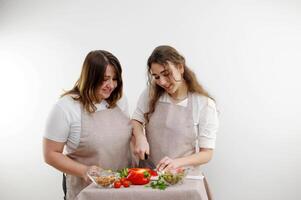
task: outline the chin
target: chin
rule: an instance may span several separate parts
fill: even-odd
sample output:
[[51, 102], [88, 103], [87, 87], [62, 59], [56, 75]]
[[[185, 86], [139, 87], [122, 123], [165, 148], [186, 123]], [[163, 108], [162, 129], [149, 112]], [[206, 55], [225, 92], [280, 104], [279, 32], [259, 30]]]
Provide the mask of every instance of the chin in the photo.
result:
[[102, 94], [101, 97], [103, 99], [108, 99], [109, 98], [111, 94]]
[[175, 90], [173, 88], [169, 90], [164, 90], [169, 94], [173, 94], [177, 91]]
[[110, 96], [111, 95], [104, 95], [104, 99], [108, 99]]

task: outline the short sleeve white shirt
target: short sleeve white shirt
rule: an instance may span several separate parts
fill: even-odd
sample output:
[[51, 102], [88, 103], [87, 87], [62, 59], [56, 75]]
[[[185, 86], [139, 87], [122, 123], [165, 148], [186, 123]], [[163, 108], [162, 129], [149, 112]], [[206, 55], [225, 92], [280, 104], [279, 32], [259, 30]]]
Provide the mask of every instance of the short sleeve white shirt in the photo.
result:
[[[81, 130], [81, 106], [79, 101], [75, 101], [70, 95], [66, 95], [58, 100], [56, 104], [53, 107], [48, 117], [44, 134], [44, 137], [48, 139], [53, 141], [66, 143], [67, 151], [71, 152], [77, 148], [79, 144], [80, 140]], [[129, 117], [128, 107], [128, 103], [126, 97], [122, 97], [117, 103], [117, 106]], [[98, 112], [107, 109], [108, 103], [104, 100], [99, 103], [100, 104], [95, 104], [96, 108], [96, 112]]]

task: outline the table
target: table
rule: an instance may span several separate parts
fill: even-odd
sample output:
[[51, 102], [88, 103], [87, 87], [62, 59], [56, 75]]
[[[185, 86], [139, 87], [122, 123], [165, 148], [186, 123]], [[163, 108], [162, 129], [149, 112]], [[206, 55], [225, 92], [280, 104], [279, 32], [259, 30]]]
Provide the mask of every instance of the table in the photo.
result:
[[98, 188], [95, 184], [91, 184], [83, 190], [80, 193], [75, 200], [166, 200], [208, 200], [204, 182], [204, 179], [200, 180], [195, 180], [185, 179], [183, 184], [178, 185], [170, 186], [164, 190], [153, 189], [143, 186], [132, 185], [128, 188], [122, 187], [118, 189], [113, 188], [107, 189], [109, 188]]

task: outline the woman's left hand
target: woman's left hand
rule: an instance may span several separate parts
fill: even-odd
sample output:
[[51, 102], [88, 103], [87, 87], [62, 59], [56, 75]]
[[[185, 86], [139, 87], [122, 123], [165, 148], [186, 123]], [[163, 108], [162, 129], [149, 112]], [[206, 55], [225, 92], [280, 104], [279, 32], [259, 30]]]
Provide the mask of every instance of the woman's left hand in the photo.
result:
[[181, 163], [180, 163], [179, 159], [172, 159], [166, 156], [166, 157], [163, 158], [158, 164], [156, 168], [159, 171], [165, 170], [166, 171], [173, 169], [175, 169], [181, 167]]
[[85, 182], [90, 183], [91, 183], [91, 181], [89, 177], [87, 176], [88, 174], [92, 176], [98, 176], [100, 172], [103, 169], [98, 166], [94, 165], [92, 166], [87, 166], [87, 168], [82, 176], [82, 178], [83, 178]]

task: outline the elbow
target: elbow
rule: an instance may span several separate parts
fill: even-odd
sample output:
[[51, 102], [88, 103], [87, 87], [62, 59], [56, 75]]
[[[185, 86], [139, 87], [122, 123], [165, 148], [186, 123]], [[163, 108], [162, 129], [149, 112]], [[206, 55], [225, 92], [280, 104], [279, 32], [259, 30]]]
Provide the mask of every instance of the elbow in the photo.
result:
[[44, 151], [43, 159], [44, 157], [44, 162], [49, 165], [52, 165], [52, 159], [50, 155], [48, 154], [50, 153], [45, 153]]
[[54, 166], [55, 161], [56, 157], [56, 152], [50, 151], [44, 151], [43, 154], [43, 158], [45, 163], [49, 165]]
[[208, 163], [211, 161], [213, 156], [211, 155], [209, 156], [208, 157], [205, 163], [207, 164]]
[[213, 149], [208, 149], [202, 148], [201, 147], [200, 152], [202, 152], [203, 155], [201, 156], [205, 159], [203, 159], [203, 164], [209, 163], [212, 159], [213, 157]]
[[44, 139], [43, 142], [43, 156], [44, 162], [52, 166], [56, 163], [56, 160], [60, 157], [58, 157], [63, 151], [64, 143], [60, 143], [56, 142], [46, 139]]
[[208, 163], [212, 160], [213, 156], [213, 150], [209, 150], [207, 160], [206, 164], [207, 163]]

